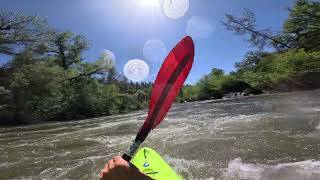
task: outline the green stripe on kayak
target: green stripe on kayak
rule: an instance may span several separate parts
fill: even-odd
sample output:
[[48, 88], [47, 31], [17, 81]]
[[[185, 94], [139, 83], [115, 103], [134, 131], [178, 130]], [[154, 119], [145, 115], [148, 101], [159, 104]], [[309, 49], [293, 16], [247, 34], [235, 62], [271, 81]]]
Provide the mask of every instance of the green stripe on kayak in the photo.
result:
[[146, 147], [142, 148], [140, 148], [136, 154], [132, 157], [131, 163], [135, 165], [140, 171], [147, 175], [156, 180], [182, 180], [183, 178], [175, 173], [175, 172], [161, 157], [157, 152], [150, 148]]

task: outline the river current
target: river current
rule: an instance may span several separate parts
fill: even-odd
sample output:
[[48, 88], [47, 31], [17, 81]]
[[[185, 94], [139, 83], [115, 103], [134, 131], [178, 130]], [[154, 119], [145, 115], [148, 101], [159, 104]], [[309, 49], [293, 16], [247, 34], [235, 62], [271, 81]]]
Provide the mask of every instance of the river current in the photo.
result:
[[[186, 179], [218, 179], [235, 180], [239, 179], [252, 180], [282, 179], [299, 180], [320, 180], [320, 91], [311, 91], [255, 96], [230, 100], [226, 100], [194, 102], [173, 105], [169, 113], [162, 124], [156, 129], [151, 132], [142, 146], [152, 147], [180, 174]], [[146, 110], [127, 114], [68, 122], [60, 122], [14, 127], [0, 127], [0, 179], [98, 179], [97, 175], [107, 160], [115, 155], [120, 155], [127, 149], [146, 117]]]

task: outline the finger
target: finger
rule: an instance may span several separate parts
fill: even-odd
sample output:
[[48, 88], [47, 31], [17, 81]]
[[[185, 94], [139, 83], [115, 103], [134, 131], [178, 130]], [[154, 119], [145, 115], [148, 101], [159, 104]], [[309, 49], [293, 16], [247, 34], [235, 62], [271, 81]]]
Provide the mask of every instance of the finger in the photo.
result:
[[102, 169], [99, 174], [100, 178], [102, 178], [104, 173], [104, 170]]
[[99, 177], [102, 178], [103, 176], [103, 169], [102, 169], [99, 174]]
[[102, 169], [102, 171], [100, 171], [104, 174], [105, 174], [109, 173], [109, 169], [108, 168], [106, 169]]
[[108, 169], [110, 170], [114, 168], [115, 167], [114, 160], [112, 159], [108, 161]]
[[129, 163], [123, 159], [123, 158], [119, 156], [116, 156], [113, 158], [116, 165], [121, 165], [122, 166], [129, 167]]
[[102, 169], [100, 173], [100, 176], [101, 178], [106, 177], [106, 176], [109, 172], [109, 170], [107, 169]]
[[104, 169], [108, 169], [108, 163], [106, 163], [104, 167]]
[[117, 156], [113, 157], [113, 158], [115, 162], [119, 162], [119, 161], [123, 160], [122, 157], [118, 156]]

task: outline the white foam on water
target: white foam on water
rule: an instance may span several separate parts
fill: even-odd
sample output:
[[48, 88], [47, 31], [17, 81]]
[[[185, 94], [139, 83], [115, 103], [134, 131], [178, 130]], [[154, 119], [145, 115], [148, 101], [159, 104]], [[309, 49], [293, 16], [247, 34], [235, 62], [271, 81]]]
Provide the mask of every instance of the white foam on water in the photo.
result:
[[307, 180], [313, 180], [320, 179], [320, 161], [309, 160], [291, 163], [286, 163], [275, 165], [268, 165], [248, 163], [243, 163], [239, 157], [229, 162], [228, 167], [223, 175], [223, 179], [229, 180], [230, 179], [235, 179], [258, 180], [268, 180], [266, 179], [274, 180], [278, 179], [287, 180], [298, 180], [302, 179]]
[[300, 108], [299, 109], [299, 110], [306, 113], [319, 112], [320, 112], [320, 108], [316, 107], [302, 108], [304, 107]]
[[315, 128], [316, 130], [320, 131], [320, 122]]
[[222, 126], [226, 124], [237, 122], [246, 123], [248, 123], [259, 120], [264, 117], [269, 116], [266, 114], [261, 113], [261, 114], [250, 115], [246, 115], [232, 116], [216, 118], [214, 121], [214, 123], [218, 126]]
[[190, 171], [190, 169], [196, 167], [197, 169], [206, 168], [206, 164], [203, 162], [196, 160], [190, 160], [182, 159], [171, 157], [167, 155], [165, 155], [164, 158], [167, 163], [171, 165], [175, 172], [179, 173], [177, 174], [187, 173], [189, 178], [190, 179], [194, 179], [192, 174]]
[[[179, 143], [183, 142], [185, 143], [194, 141], [198, 139], [205, 138], [213, 138], [210, 134], [214, 134], [218, 132], [225, 131], [225, 127], [235, 126], [239, 126], [239, 123], [250, 123], [254, 121], [257, 121], [266, 116], [266, 114], [258, 114], [256, 115], [247, 115], [231, 116], [208, 119], [204, 118], [206, 119], [197, 118], [194, 116], [191, 118], [169, 118], [164, 120], [163, 126], [154, 130], [154, 132], [150, 134], [148, 139], [153, 140], [158, 139], [162, 139], [159, 141], [166, 143]], [[241, 131], [240, 133], [249, 133], [247, 132]], [[179, 136], [176, 135], [179, 134]], [[234, 137], [231, 138], [234, 139]]]
[[86, 133], [93, 132], [97, 132], [99, 130], [103, 130], [109, 128], [116, 127], [120, 125], [127, 124], [132, 124], [137, 121], [135, 120], [137, 119], [129, 119], [131, 120], [121, 121], [113, 122], [109, 122], [98, 124], [98, 126], [97, 127], [93, 127], [82, 129], [76, 130], [76, 131], [61, 133], [56, 135], [56, 137], [64, 136], [68, 136], [77, 134], [82, 135]]
[[91, 137], [84, 138], [84, 140], [89, 141], [91, 141], [106, 145], [109, 147], [113, 147], [118, 146], [122, 144], [125, 144], [130, 143], [130, 138], [129, 138], [126, 136], [105, 136], [101, 137], [95, 137], [91, 138]]
[[178, 134], [184, 134], [186, 133], [188, 129], [192, 128], [192, 126], [187, 124], [183, 124], [183, 125], [177, 127], [177, 125], [173, 124], [169, 124], [169, 126], [162, 128], [160, 128], [154, 129], [154, 132], [149, 134], [149, 135], [151, 138], [155, 138], [159, 137], [163, 138], [167, 137], [171, 137], [171, 135], [176, 136]]
[[52, 167], [45, 170], [41, 172], [40, 172], [39, 176], [41, 177], [41, 179], [51, 178], [49, 179], [60, 179], [64, 176], [69, 172], [72, 170], [77, 168], [83, 165], [84, 163], [84, 161], [82, 161], [75, 163], [75, 164], [62, 167]]
[[125, 117], [123, 118], [132, 117], [146, 116], [147, 115], [147, 111], [143, 110], [141, 110], [139, 111], [133, 112], [125, 114], [123, 114], [113, 115], [112, 118], [117, 118], [117, 119]]
[[136, 117], [133, 117], [129, 118], [124, 120], [126, 121], [122, 121], [108, 122], [99, 124], [99, 127], [91, 128], [86, 128], [90, 130], [91, 129], [95, 130], [98, 129], [111, 128], [116, 127], [120, 125], [128, 124], [132, 124], [136, 122], [137, 122], [137, 118]]
[[10, 165], [7, 163], [0, 163], [0, 168], [3, 167], [8, 167]]
[[68, 155], [73, 153], [69, 151], [64, 151], [66, 152], [60, 153], [57, 155], [63, 157], [65, 156], [69, 156]]
[[105, 159], [109, 156], [107, 155], [103, 156], [92, 156], [84, 158], [86, 160], [94, 161], [100, 159]]
[[197, 119], [209, 117], [213, 115], [211, 112], [205, 112], [203, 113], [195, 114], [188, 116], [188, 119], [193, 119], [191, 120]]
[[[3, 135], [7, 136], [14, 136], [18, 135], [19, 136], [23, 136], [31, 134], [33, 135], [39, 133], [45, 133], [57, 131], [65, 129], [69, 129], [66, 127], [63, 127], [59, 128], [55, 128], [42, 130], [38, 130], [24, 131], [26, 132], [22, 131], [19, 131], [19, 133], [16, 132], [12, 133], [7, 133]], [[5, 141], [8, 138], [4, 138]], [[13, 137], [16, 138], [18, 137]], [[1, 138], [1, 134], [0, 136]], [[10, 139], [9, 137], [8, 139]]]

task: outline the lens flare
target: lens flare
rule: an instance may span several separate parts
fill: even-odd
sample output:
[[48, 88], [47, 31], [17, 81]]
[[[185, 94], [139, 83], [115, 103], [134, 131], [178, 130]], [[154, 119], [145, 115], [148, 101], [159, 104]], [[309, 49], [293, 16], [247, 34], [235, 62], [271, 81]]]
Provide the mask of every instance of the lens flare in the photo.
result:
[[101, 57], [106, 66], [114, 67], [113, 66], [115, 65], [116, 59], [116, 58], [113, 52], [109, 50], [105, 49], [104, 49], [101, 54]]
[[190, 20], [188, 20], [187, 24], [186, 33], [195, 39], [203, 39], [207, 38], [213, 33], [214, 29], [212, 25], [205, 19], [197, 16], [193, 16]]
[[187, 11], [188, 11], [189, 5], [189, 1], [187, 0], [164, 0], [163, 3], [163, 10], [165, 15], [170, 18], [174, 19], [178, 19], [184, 16]]
[[101, 52], [101, 53], [99, 58], [96, 63], [102, 70], [106, 70], [110, 69], [114, 67], [116, 63], [116, 58], [113, 52], [109, 50], [105, 49]]
[[138, 59], [131, 59], [133, 60], [129, 60], [125, 65], [123, 70], [125, 77], [134, 82], [138, 82], [144, 80], [149, 74], [149, 67], [147, 63], [142, 60]]
[[152, 62], [159, 62], [163, 61], [167, 54], [167, 49], [165, 45], [161, 40], [157, 39], [152, 39], [145, 42], [143, 49], [143, 54], [146, 59]]
[[159, 0], [135, 0], [136, 4], [137, 4], [144, 7], [160, 7], [160, 3]]

